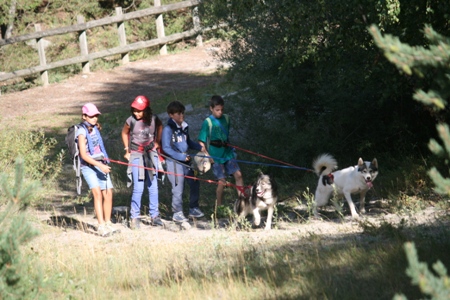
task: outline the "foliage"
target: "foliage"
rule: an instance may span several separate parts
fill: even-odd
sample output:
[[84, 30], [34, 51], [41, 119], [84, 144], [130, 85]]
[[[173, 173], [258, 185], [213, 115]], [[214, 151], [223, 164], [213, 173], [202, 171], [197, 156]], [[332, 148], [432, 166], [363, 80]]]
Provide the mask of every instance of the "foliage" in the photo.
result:
[[25, 169], [23, 160], [18, 159], [15, 166], [15, 184], [10, 188], [7, 174], [1, 174], [0, 179], [0, 187], [2, 194], [8, 201], [6, 206], [0, 213], [0, 298], [5, 299], [17, 299], [34, 298], [38, 294], [41, 283], [40, 278], [30, 275], [22, 255], [20, 247], [38, 234], [26, 218], [25, 211], [30, 202], [31, 196], [39, 187], [38, 182], [34, 181], [27, 183], [24, 175]]
[[[443, 30], [448, 30], [446, 18], [450, 12], [450, 5], [437, 1], [412, 0], [399, 9], [399, 1], [298, 1], [294, 0], [244, 1], [217, 1], [204, 2], [200, 13], [204, 24], [210, 25], [224, 22], [228, 24], [230, 46], [219, 58], [231, 63], [230, 77], [234, 78], [241, 88], [234, 96], [227, 97], [230, 103], [237, 102], [243, 107], [233, 113], [241, 116], [235, 123], [252, 133], [251, 146], [270, 156], [277, 156], [301, 166], [309, 166], [313, 158], [321, 152], [333, 152], [342, 166], [354, 164], [354, 157], [398, 157], [408, 154], [416, 157], [426, 149], [426, 140], [436, 135], [432, 127], [438, 116], [411, 99], [415, 86], [429, 84], [431, 77], [413, 79], [399, 75], [396, 69], [383, 59], [367, 31], [367, 27], [372, 23], [381, 25], [385, 31], [401, 34], [404, 39], [413, 44], [425, 45], [428, 41], [416, 34], [422, 24], [428, 22]], [[248, 118], [249, 114], [259, 118]]]
[[43, 26], [54, 27], [65, 25], [69, 25], [74, 22], [76, 22], [77, 15], [86, 15], [88, 18], [104, 16], [106, 12], [101, 12], [101, 10], [98, 1], [59, 0], [46, 1], [38, 0], [18, 0], [17, 3], [16, 13], [14, 16], [10, 16], [9, 11], [9, 7], [12, 2], [11, 0], [0, 0], [0, 24], [6, 24], [10, 20], [5, 20], [8, 16], [14, 20], [14, 35], [29, 33], [35, 30], [34, 29], [33, 24], [39, 23], [46, 24]]
[[[425, 294], [431, 297], [431, 299], [440, 300], [448, 299], [450, 292], [450, 279], [447, 274], [447, 270], [441, 261], [437, 261], [433, 266], [434, 273], [429, 270], [427, 264], [419, 261], [417, 251], [414, 243], [408, 242], [404, 246], [408, 261], [409, 266], [406, 272], [408, 276], [412, 279], [412, 284], [419, 286], [421, 291]], [[403, 295], [397, 295], [393, 298], [396, 300], [403, 300], [408, 298]]]
[[448, 125], [443, 122], [449, 118], [448, 100], [450, 96], [450, 39], [439, 34], [429, 26], [425, 26], [424, 30], [424, 34], [429, 43], [428, 47], [411, 46], [405, 43], [400, 42], [399, 38], [391, 35], [382, 36], [376, 26], [371, 26], [370, 31], [378, 47], [382, 49], [387, 59], [408, 75], [414, 74], [420, 77], [433, 76], [427, 91], [421, 89], [417, 89], [414, 94], [414, 99], [430, 108], [437, 117], [438, 122], [437, 129], [439, 136], [443, 143], [442, 147], [434, 138], [429, 141], [429, 147], [432, 152], [439, 157], [444, 159], [445, 168], [441, 165], [441, 173], [436, 167], [432, 167], [428, 173], [432, 179], [436, 186], [436, 191], [442, 194], [450, 195], [450, 178], [444, 178], [449, 175], [450, 141], [450, 134]]
[[[377, 27], [373, 26], [369, 29], [378, 47], [382, 49], [387, 59], [403, 72], [409, 75], [414, 74], [419, 77], [432, 76], [433, 78], [427, 92], [418, 88], [413, 96], [415, 100], [424, 104], [435, 112], [448, 111], [448, 99], [450, 99], [450, 39], [437, 33], [431, 26], [425, 26], [424, 31], [425, 36], [429, 41], [429, 47], [413, 46], [400, 42], [400, 38], [389, 35], [382, 36]], [[414, 243], [408, 243], [404, 245], [409, 265], [406, 274], [412, 278], [412, 284], [419, 286], [421, 291], [433, 299], [447, 299], [450, 292], [450, 282], [445, 266], [439, 261], [433, 265], [434, 274], [430, 271], [425, 263], [420, 263]], [[436, 186], [436, 191], [445, 195], [450, 196], [450, 178], [445, 178], [448, 174], [448, 164], [450, 156], [450, 136], [448, 124], [444, 124], [444, 120], [448, 120], [448, 114], [443, 113], [439, 119], [440, 123], [436, 127], [444, 146], [440, 145], [435, 139], [430, 139], [429, 148], [433, 153], [443, 159], [446, 166], [445, 175], [441, 174], [436, 167], [432, 167], [428, 173]], [[408, 299], [403, 295], [396, 295], [395, 299]]]
[[[41, 4], [42, 0], [0, 0], [0, 24], [13, 24], [18, 23], [14, 20], [17, 16], [17, 11], [19, 14], [24, 11], [34, 11]], [[11, 10], [11, 6], [15, 4], [15, 8], [16, 14], [13, 13], [14, 10]], [[25, 16], [25, 20], [29, 21]]]
[[[153, 7], [154, 2], [149, 0], [139, 1], [87, 1], [71, 0], [65, 1], [61, 0], [43, 1], [38, 0], [28, 1], [26, 6], [22, 5], [25, 1], [19, 0], [14, 23], [13, 37], [34, 32], [34, 24], [40, 23], [43, 30], [73, 25], [77, 23], [77, 16], [84, 16], [86, 22], [114, 15], [114, 7], [122, 6], [125, 13]], [[24, 69], [39, 65], [39, 60], [33, 41], [28, 41], [0, 47], [0, 71], [7, 72]], [[46, 57], [47, 63], [58, 61], [79, 56], [78, 35], [73, 33], [48, 37], [44, 38], [51, 43], [46, 49]], [[88, 48], [90, 53], [112, 48], [120, 45], [115, 24], [92, 28], [87, 31]], [[125, 22], [125, 27], [128, 43], [132, 43], [157, 38], [155, 17], [151, 16]], [[192, 17], [190, 8], [178, 11], [168, 12], [163, 15], [166, 36], [192, 28]], [[11, 92], [29, 88], [40, 84], [38, 74], [6, 82], [1, 84], [1, 92]], [[73, 65], [54, 69], [49, 73], [49, 82], [57, 82], [80, 71], [82, 65]], [[120, 63], [121, 55], [117, 55], [95, 60], [91, 63], [91, 71], [112, 68]], [[134, 51], [130, 54], [130, 60], [144, 59], [155, 55], [159, 49], [146, 49]], [[6, 27], [6, 19], [2, 19], [2, 12], [6, 14], [9, 8], [10, 0], [0, 0], [0, 28]], [[180, 1], [175, 0], [161, 1], [163, 5]]]
[[[57, 142], [55, 139], [46, 137], [43, 130], [35, 131], [24, 131], [11, 127], [7, 130], [0, 131], [0, 168], [7, 177], [9, 181], [12, 181], [14, 170], [14, 165], [17, 157], [23, 157], [25, 172], [25, 177], [30, 180], [35, 180], [40, 182], [46, 187], [47, 191], [53, 189], [56, 180], [61, 171], [62, 167], [63, 156], [62, 152], [57, 154], [52, 152]], [[43, 195], [37, 192], [32, 195], [29, 195], [30, 199], [38, 200]], [[0, 204], [4, 202], [0, 198]]]
[[[448, 165], [448, 158], [450, 155], [450, 134], [448, 124], [440, 124], [436, 126], [439, 133], [440, 139], [444, 142], [445, 151], [438, 143], [438, 142], [433, 139], [431, 140], [429, 145], [430, 149], [434, 154], [439, 155], [446, 156], [447, 158], [445, 161], [446, 165]], [[436, 191], [442, 194], [450, 195], [450, 177], [445, 178], [438, 170], [436, 167], [433, 167], [428, 173], [432, 179], [436, 186]], [[447, 177], [448, 175], [448, 169], [447, 171]]]

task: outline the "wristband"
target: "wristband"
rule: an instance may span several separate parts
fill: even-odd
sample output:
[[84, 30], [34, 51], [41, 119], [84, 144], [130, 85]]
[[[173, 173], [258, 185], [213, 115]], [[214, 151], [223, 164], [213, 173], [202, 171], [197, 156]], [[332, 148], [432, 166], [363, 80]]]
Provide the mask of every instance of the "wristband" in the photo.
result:
[[124, 151], [126, 151], [130, 148], [126, 147], [125, 146]]

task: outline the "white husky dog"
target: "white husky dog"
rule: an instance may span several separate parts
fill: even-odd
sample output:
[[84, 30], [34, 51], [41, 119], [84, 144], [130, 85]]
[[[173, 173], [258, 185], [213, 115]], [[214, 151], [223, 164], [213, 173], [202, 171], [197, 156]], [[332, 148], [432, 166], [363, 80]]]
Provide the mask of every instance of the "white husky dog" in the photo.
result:
[[315, 199], [314, 214], [318, 217], [317, 207], [326, 205], [334, 191], [339, 196], [344, 196], [347, 201], [350, 208], [352, 217], [357, 218], [359, 217], [356, 211], [355, 207], [350, 194], [360, 193], [360, 212], [365, 214], [365, 197], [368, 190], [373, 186], [373, 182], [378, 174], [378, 163], [375, 157], [372, 162], [364, 161], [360, 157], [357, 165], [333, 172], [337, 167], [337, 162], [330, 154], [322, 154], [314, 160], [313, 167], [316, 173], [319, 177], [318, 185], [315, 194]]

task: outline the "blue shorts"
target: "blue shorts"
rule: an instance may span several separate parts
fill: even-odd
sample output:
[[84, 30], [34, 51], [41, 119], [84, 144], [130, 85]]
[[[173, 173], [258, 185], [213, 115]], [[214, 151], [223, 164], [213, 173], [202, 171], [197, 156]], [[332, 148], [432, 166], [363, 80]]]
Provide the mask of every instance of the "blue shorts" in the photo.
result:
[[212, 168], [213, 173], [217, 180], [223, 179], [227, 177], [228, 175], [232, 175], [236, 172], [240, 170], [240, 169], [236, 161], [237, 160], [232, 159], [227, 161], [223, 164], [213, 163]]
[[89, 166], [82, 166], [81, 168], [81, 172], [89, 187], [91, 189], [98, 187], [100, 187], [101, 190], [112, 189], [113, 187], [111, 179], [111, 176], [104, 173], [97, 167]]

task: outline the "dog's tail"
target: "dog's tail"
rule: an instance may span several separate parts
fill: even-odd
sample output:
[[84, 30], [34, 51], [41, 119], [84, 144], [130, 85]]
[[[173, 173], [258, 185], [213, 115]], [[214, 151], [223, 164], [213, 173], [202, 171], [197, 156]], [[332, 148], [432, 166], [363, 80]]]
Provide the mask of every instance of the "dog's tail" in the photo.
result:
[[323, 175], [327, 175], [334, 171], [337, 167], [337, 162], [334, 158], [334, 157], [329, 154], [323, 154], [319, 156], [313, 161], [313, 167], [315, 171], [315, 173], [319, 176]]

